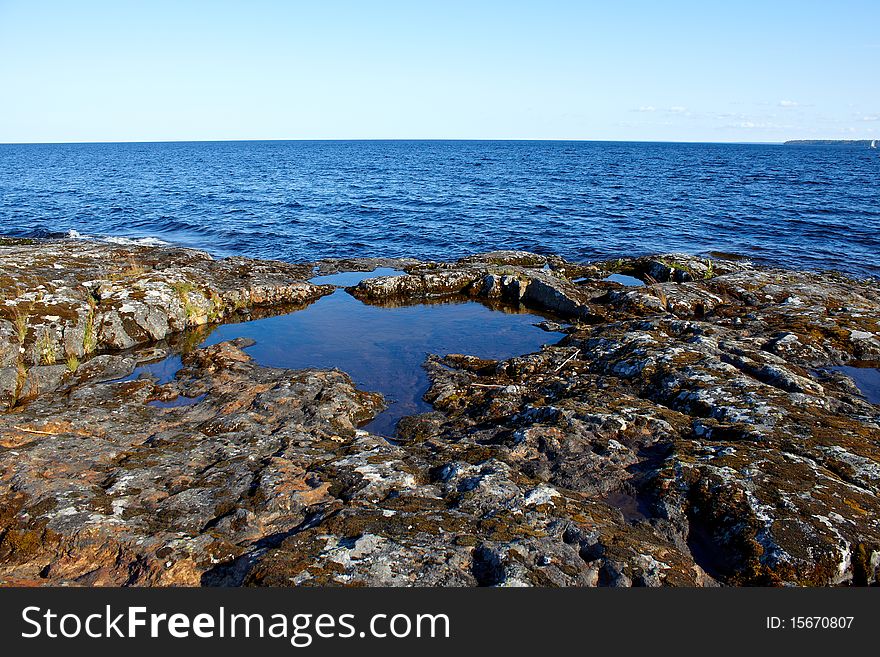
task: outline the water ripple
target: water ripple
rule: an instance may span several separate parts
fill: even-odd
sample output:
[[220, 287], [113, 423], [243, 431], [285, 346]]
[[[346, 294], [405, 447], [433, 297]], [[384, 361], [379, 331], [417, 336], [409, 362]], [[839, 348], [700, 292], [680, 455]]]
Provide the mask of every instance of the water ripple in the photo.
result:
[[876, 190], [880, 157], [869, 149], [756, 145], [536, 142], [355, 141], [351, 142], [225, 142], [129, 144], [0, 145], [0, 234], [55, 236], [74, 230], [86, 235], [138, 238], [150, 236], [223, 255], [236, 254], [298, 261], [367, 255], [451, 258], [489, 249], [522, 248], [580, 259], [677, 250], [699, 253], [718, 251], [748, 254], [771, 264], [822, 269], [835, 268], [857, 275], [880, 275], [880, 204]]

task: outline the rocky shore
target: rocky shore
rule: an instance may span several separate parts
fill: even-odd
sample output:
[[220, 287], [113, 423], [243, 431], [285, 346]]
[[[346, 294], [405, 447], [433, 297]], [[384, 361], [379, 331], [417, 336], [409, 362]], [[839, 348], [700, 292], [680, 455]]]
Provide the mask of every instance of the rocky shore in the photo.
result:
[[[93, 241], [0, 241], [0, 572], [0, 585], [309, 585], [572, 586], [863, 585], [880, 583], [880, 410], [838, 366], [880, 367], [880, 284], [835, 274], [774, 270], [732, 257], [705, 259], [674, 254], [584, 264], [519, 251], [475, 255], [453, 263], [362, 259], [298, 265], [233, 258], [218, 261], [201, 252], [175, 248], [122, 247]], [[357, 389], [344, 371], [268, 369], [250, 359], [244, 339], [198, 348], [213, 324], [303, 309], [335, 288], [307, 282], [316, 273], [370, 269], [393, 265], [406, 274], [367, 279], [347, 291], [365, 304], [396, 305], [463, 297], [527, 307], [554, 317], [545, 323], [566, 336], [539, 352], [494, 362], [463, 354], [435, 354], [426, 359], [433, 412], [402, 419], [392, 440], [359, 429], [385, 406], [380, 393]], [[177, 354], [183, 367], [171, 378], [131, 375], [139, 365]], [[634, 277], [644, 284], [630, 287], [608, 279], [610, 273]]]

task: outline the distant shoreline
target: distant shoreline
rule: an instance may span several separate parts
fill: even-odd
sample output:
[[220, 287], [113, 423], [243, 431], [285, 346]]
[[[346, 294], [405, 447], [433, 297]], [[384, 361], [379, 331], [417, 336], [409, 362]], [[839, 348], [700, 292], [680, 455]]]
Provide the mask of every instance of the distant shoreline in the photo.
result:
[[866, 139], [864, 140], [793, 140], [785, 141], [783, 145], [819, 145], [842, 146], [859, 146], [870, 147], [873, 140]]

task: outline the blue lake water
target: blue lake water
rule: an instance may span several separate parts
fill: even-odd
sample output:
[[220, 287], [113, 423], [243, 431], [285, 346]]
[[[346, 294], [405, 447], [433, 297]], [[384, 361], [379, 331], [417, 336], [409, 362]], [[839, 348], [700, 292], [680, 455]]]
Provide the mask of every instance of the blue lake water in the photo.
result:
[[215, 252], [307, 262], [324, 257], [395, 256], [448, 259], [487, 249], [513, 248], [556, 253], [578, 260], [675, 250], [697, 253], [733, 252], [785, 267], [834, 268], [857, 275], [880, 275], [880, 154], [867, 148], [810, 146], [573, 142], [394, 141], [266, 142], [0, 145], [0, 233], [24, 236], [63, 234], [73, 229], [84, 235], [160, 239]]
[[840, 366], [831, 369], [844, 373], [852, 379], [867, 401], [871, 403], [880, 405], [880, 369], [868, 367]]
[[[364, 428], [374, 433], [391, 437], [397, 422], [403, 416], [432, 410], [422, 397], [429, 387], [429, 380], [423, 367], [427, 354], [463, 353], [484, 358], [502, 359], [539, 350], [542, 344], [557, 342], [563, 334], [543, 330], [534, 325], [543, 317], [519, 309], [503, 306], [493, 307], [463, 299], [399, 307], [365, 304], [340, 289], [301, 310], [279, 316], [218, 326], [201, 345], [205, 346], [240, 337], [252, 338], [257, 343], [245, 349], [260, 365], [293, 369], [312, 368], [338, 368], [348, 373], [361, 389], [382, 392], [389, 406]], [[179, 356], [172, 356], [164, 360], [139, 367], [127, 380], [143, 376], [155, 377], [160, 383], [169, 382], [183, 365]], [[371, 273], [350, 272], [313, 278], [313, 282], [351, 287], [364, 278], [399, 273], [389, 269], [378, 269]], [[150, 402], [155, 406], [172, 407], [197, 403], [201, 400], [182, 397], [168, 402]]]
[[611, 282], [615, 282], [628, 287], [644, 287], [645, 283], [639, 279], [634, 277], [622, 274], [615, 274], [608, 275], [604, 280]]

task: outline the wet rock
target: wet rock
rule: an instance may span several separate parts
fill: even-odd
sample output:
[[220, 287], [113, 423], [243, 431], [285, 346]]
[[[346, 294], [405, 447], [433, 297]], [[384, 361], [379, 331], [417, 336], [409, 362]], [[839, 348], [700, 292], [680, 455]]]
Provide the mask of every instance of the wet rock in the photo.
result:
[[551, 332], [568, 332], [568, 327], [558, 322], [548, 320], [539, 322], [534, 325], [546, 331]]
[[396, 439], [400, 441], [420, 441], [437, 434], [441, 425], [445, 422], [445, 417], [442, 413], [432, 412], [403, 417], [398, 423], [395, 433]]

